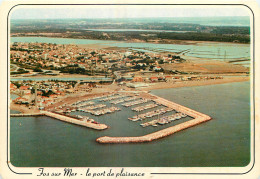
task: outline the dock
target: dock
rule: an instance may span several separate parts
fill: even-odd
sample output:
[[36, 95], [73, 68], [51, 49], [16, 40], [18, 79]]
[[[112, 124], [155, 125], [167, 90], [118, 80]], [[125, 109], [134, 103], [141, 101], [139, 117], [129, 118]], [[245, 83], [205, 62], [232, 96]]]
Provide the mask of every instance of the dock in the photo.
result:
[[16, 114], [10, 114], [10, 117], [28, 117], [39, 116], [43, 116], [46, 114], [42, 113], [20, 113]]
[[195, 119], [194, 119], [168, 128], [152, 133], [147, 135], [135, 137], [112, 137], [106, 136], [96, 139], [97, 142], [102, 143], [133, 143], [148, 142], [165, 137], [175, 133], [183, 130], [194, 126], [207, 121], [211, 119], [210, 117], [206, 118], [200, 117]]
[[132, 137], [111, 137], [107, 136], [101, 137], [96, 139], [97, 142], [102, 143], [133, 143], [148, 142], [168, 136], [183, 130], [197, 125], [208, 121], [212, 119], [211, 117], [207, 115], [191, 109], [187, 107], [178, 104], [155, 95], [150, 94], [153, 99], [156, 103], [161, 104], [168, 107], [194, 118], [194, 119], [185, 122], [159, 131], [142, 136]]
[[27, 114], [21, 113], [23, 114], [10, 114], [10, 117], [22, 117], [39, 116], [46, 116], [63, 121], [65, 122], [74, 124], [90, 128], [98, 130], [103, 130], [108, 128], [108, 126], [104, 124], [98, 124], [90, 122], [83, 121], [75, 118], [64, 115], [63, 115], [56, 113], [48, 111], [41, 111], [41, 113], [31, 113]]

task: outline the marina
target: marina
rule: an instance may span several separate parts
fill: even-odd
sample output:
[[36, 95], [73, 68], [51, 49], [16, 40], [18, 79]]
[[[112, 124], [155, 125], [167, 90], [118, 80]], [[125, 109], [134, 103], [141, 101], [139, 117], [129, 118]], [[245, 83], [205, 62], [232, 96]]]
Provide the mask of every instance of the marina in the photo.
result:
[[[123, 95], [118, 93], [106, 94], [95, 95], [95, 96], [73, 102], [70, 104], [63, 105], [57, 109], [52, 110], [48, 111], [42, 111], [36, 114], [12, 114], [11, 117], [17, 117], [25, 115], [33, 116], [34, 115], [44, 115], [67, 122], [88, 127], [99, 130], [107, 129], [109, 127], [105, 124], [101, 124], [88, 116], [83, 116], [79, 114], [73, 115], [76, 111], [87, 113], [98, 117], [106, 114], [110, 114], [122, 110], [114, 105], [121, 103], [122, 106], [126, 107], [130, 107], [136, 105], [140, 105], [129, 110], [137, 112], [138, 114], [127, 118], [131, 121], [139, 121], [151, 119], [152, 120], [141, 123], [140, 126], [145, 127], [151, 126], [156, 127], [159, 125], [167, 124], [179, 119], [184, 118], [188, 116], [191, 117], [191, 120], [170, 127], [144, 136], [134, 137], [122, 137], [124, 138], [116, 137], [99, 137], [96, 141], [100, 143], [117, 143], [140, 142], [145, 142], [150, 141], [173, 134], [174, 133], [187, 128], [212, 119], [206, 115], [186, 107], [165, 99], [149, 93], [142, 92], [137, 95], [140, 97], [135, 97], [136, 93], [132, 93], [128, 93]], [[146, 110], [150, 110], [140, 114], [139, 112], [145, 111]], [[122, 103], [123, 101], [126, 103]]]
[[80, 107], [84, 107], [95, 104], [95, 102], [91, 101], [83, 101], [85, 102], [75, 103], [71, 105], [73, 106]]
[[153, 108], [159, 106], [155, 103], [151, 104], [148, 104], [146, 105], [133, 108], [131, 109], [134, 111], [139, 112], [144, 110]]
[[106, 108], [95, 111], [90, 109], [88, 110], [84, 110], [84, 112], [87, 112], [93, 115], [99, 116], [102, 115], [115, 112], [118, 111], [122, 110], [121, 109], [117, 107], [109, 107], [111, 108]]
[[164, 107], [153, 111], [151, 111], [141, 114], [139, 114], [135, 116], [132, 117], [134, 118], [127, 118], [130, 120], [136, 121], [137, 118], [141, 120], [148, 118], [150, 118], [154, 116], [161, 115], [171, 111], [173, 111], [173, 109], [171, 108]]
[[112, 104], [118, 104], [124, 102], [130, 101], [138, 99], [137, 97], [128, 97], [130, 98], [121, 99], [109, 102]]
[[182, 119], [180, 118], [187, 117], [187, 115], [182, 113], [178, 113], [171, 115], [167, 116], [157, 119], [144, 123], [140, 124], [142, 127], [152, 126], [157, 127], [157, 124], [164, 125], [162, 124], [167, 124], [175, 120]]
[[110, 137], [106, 136], [96, 139], [97, 142], [102, 143], [129, 143], [148, 142], [161, 138], [168, 136], [175, 133], [194, 126], [212, 119], [210, 116], [204, 114], [191, 109], [173, 102], [157, 96], [152, 94], [150, 94], [150, 95], [156, 103], [163, 105], [168, 107], [157, 110], [149, 112], [129, 118], [129, 120], [133, 120], [136, 121], [147, 117], [151, 117], [165, 113], [173, 110], [178, 111], [176, 114], [162, 118], [158, 118], [157, 120], [154, 120], [141, 124], [143, 127], [152, 126], [156, 127], [158, 123], [159, 124], [164, 124], [170, 121], [173, 121], [180, 118], [189, 116], [193, 118], [193, 119], [165, 129], [152, 133], [143, 136], [133, 137]]
[[138, 104], [142, 104], [147, 102], [151, 100], [145, 99], [138, 99], [140, 100], [136, 100], [132, 102], [123, 103], [122, 105], [126, 107], [130, 107]]

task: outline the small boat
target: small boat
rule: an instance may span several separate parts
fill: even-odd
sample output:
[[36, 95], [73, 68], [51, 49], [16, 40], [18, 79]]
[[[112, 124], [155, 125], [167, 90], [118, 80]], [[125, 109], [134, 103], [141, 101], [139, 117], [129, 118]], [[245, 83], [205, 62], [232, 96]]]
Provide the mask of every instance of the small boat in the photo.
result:
[[160, 122], [157, 123], [161, 125], [165, 124], [165, 122], [164, 121], [160, 121]]
[[136, 118], [131, 120], [134, 121], [134, 122], [140, 120], [142, 118]]
[[75, 116], [80, 119], [83, 119], [83, 117], [79, 115]]
[[181, 116], [176, 116], [177, 121], [179, 119], [181, 119]]

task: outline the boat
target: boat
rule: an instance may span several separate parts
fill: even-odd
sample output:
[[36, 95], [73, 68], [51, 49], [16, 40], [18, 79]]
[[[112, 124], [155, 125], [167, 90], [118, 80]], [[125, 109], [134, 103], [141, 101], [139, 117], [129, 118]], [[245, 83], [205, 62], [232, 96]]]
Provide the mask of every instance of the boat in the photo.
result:
[[181, 116], [176, 116], [177, 121], [179, 119], [181, 119]]
[[134, 121], [134, 122], [140, 120], [142, 118], [136, 118], [131, 120]]
[[160, 122], [157, 123], [161, 125], [165, 124], [165, 122], [164, 121], [160, 121]]
[[79, 115], [75, 116], [80, 119], [83, 119], [83, 117]]

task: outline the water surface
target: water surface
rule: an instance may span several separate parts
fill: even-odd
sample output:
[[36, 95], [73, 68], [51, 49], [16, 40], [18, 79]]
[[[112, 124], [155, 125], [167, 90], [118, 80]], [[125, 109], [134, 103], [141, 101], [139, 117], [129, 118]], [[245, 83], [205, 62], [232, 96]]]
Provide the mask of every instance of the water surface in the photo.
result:
[[68, 44], [101, 44], [116, 47], [120, 47], [131, 48], [139, 51], [152, 52], [173, 52], [183, 54], [187, 56], [203, 58], [207, 58], [211, 59], [225, 61], [223, 60], [238, 59], [243, 58], [250, 59], [250, 44], [224, 43], [219, 42], [213, 43], [208, 42], [195, 44], [189, 45], [191, 44], [165, 44], [143, 43], [135, 43], [119, 41], [100, 40], [80, 39], [59, 38], [37, 37], [12, 37], [10, 42], [38, 42], [45, 43]]
[[218, 167], [216, 166], [229, 167], [246, 166], [250, 161], [250, 82], [240, 82], [205, 86], [179, 88], [171, 89], [153, 90], [152, 93], [186, 106], [211, 116], [213, 120], [185, 130], [159, 140], [148, 143], [128, 144], [100, 144], [94, 141], [97, 138], [103, 136], [137, 136], [146, 134], [191, 119], [187, 118], [172, 123], [167, 126], [151, 127], [143, 128], [139, 126], [140, 122], [133, 122], [126, 119], [134, 113], [128, 108], [120, 107], [124, 110], [118, 113], [110, 114], [100, 117], [95, 118], [99, 122], [103, 122], [110, 126], [108, 130], [98, 131], [66, 123], [46, 117], [11, 117], [11, 123], [10, 150], [11, 162], [14, 166], [25, 167], [91, 167]]

